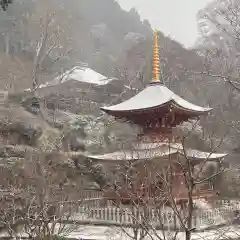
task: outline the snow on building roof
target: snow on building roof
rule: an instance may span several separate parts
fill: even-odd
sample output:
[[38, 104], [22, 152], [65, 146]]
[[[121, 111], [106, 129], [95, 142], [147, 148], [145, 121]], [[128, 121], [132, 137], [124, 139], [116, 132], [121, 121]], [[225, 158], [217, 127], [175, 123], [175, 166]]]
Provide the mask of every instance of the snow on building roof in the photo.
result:
[[81, 67], [77, 66], [79, 67], [75, 67], [61, 75], [56, 78], [56, 81], [67, 82], [65, 81], [73, 80], [81, 82], [84, 82], [92, 84], [101, 85], [105, 85], [112, 81], [112, 79], [106, 77], [90, 68], [85, 67]]
[[158, 148], [167, 147], [172, 149], [176, 149], [177, 151], [183, 155], [185, 155], [186, 154], [188, 158], [206, 159], [210, 160], [213, 159], [217, 159], [225, 157], [228, 154], [224, 153], [221, 153], [205, 152], [197, 150], [191, 149], [189, 149], [185, 150], [183, 145], [181, 144], [183, 143], [160, 142], [157, 142], [153, 143], [141, 143], [134, 145], [134, 148], [138, 150], [156, 149]]
[[[38, 88], [43, 88], [51, 86], [55, 86], [62, 83], [67, 82], [71, 80], [97, 85], [105, 85], [109, 83], [113, 80], [112, 78], [108, 78], [104, 76], [90, 68], [86, 67], [84, 67], [76, 66], [69, 70], [68, 70], [59, 76], [53, 79], [52, 81], [44, 83], [45, 84], [40, 84]], [[31, 89], [27, 89], [24, 91], [31, 91]]]
[[181, 146], [178, 142], [177, 144], [172, 144], [168, 145], [166, 144], [160, 145], [157, 147], [147, 148], [149, 149], [140, 148], [131, 150], [112, 152], [114, 153], [108, 153], [101, 155], [92, 155], [86, 156], [92, 159], [98, 160], [109, 161], [129, 161], [140, 160], [153, 159], [161, 157], [165, 157], [177, 153], [190, 159], [202, 160], [206, 160], [210, 161], [213, 160], [220, 159], [226, 156], [228, 154], [222, 153], [218, 153], [204, 152], [196, 150], [190, 149], [184, 150], [182, 144]]
[[101, 155], [92, 155], [88, 156], [89, 158], [94, 159], [105, 160], [110, 161], [108, 160], [123, 161], [129, 161], [151, 159], [168, 156], [174, 154], [178, 152], [178, 150], [176, 149], [170, 149], [166, 148], [164, 149], [162, 148], [161, 150], [157, 149], [153, 150], [133, 150], [119, 151], [111, 153], [109, 153]]
[[107, 107], [102, 107], [101, 110], [108, 112], [114, 112], [135, 111], [155, 108], [166, 105], [171, 105], [175, 108], [179, 109], [183, 109], [186, 111], [201, 113], [204, 113], [212, 110], [212, 108], [208, 108], [195, 105], [183, 99], [179, 96], [173, 92], [161, 83], [157, 83], [153, 84], [149, 84], [145, 89], [140, 92], [135, 96], [126, 101], [119, 104]]
[[[195, 159], [193, 158], [205, 160], [206, 159], [210, 161], [210, 160], [219, 159], [220, 159], [226, 156], [228, 154], [224, 153], [218, 153], [204, 152], [197, 150], [192, 149], [189, 149], [185, 150], [187, 157], [190, 158]], [[184, 151], [178, 151], [184, 155], [185, 155]]]

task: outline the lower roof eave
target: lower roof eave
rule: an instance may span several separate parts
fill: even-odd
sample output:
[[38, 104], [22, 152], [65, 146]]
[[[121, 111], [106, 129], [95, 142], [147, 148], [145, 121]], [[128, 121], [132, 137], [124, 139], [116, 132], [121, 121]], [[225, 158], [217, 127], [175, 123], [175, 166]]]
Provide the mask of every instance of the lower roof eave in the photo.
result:
[[[194, 161], [195, 160], [204, 161], [208, 161], [208, 162], [212, 161], [216, 161], [221, 160], [229, 154], [225, 153], [209, 153], [205, 152], [197, 151], [198, 153], [197, 154], [193, 154], [190, 152], [191, 150], [184, 153], [181, 151], [180, 152], [181, 155], [186, 156], [186, 158]], [[195, 150], [192, 151], [196, 152]]]
[[140, 150], [134, 150], [118, 151], [101, 155], [91, 155], [87, 156], [88, 158], [96, 160], [107, 161], [133, 161], [146, 160], [160, 158], [165, 158], [168, 156], [179, 153], [177, 149], [161, 148], [163, 149], [158, 149], [152, 150], [154, 149]]
[[196, 110], [185, 108], [180, 105], [178, 105], [174, 100], [173, 106], [175, 109], [184, 111], [184, 112], [196, 115], [204, 115], [214, 110], [212, 109], [214, 108], [202, 108], [202, 110]]
[[168, 156], [176, 154], [181, 154], [182, 156], [186, 156], [187, 159], [191, 159], [193, 161], [216, 161], [224, 158], [228, 154], [224, 153], [211, 153], [194, 150], [190, 149], [184, 152], [183, 151], [182, 149], [176, 148], [172, 147], [174, 148], [169, 149], [163, 148], [165, 149], [158, 149], [142, 150], [120, 151], [111, 153], [107, 153], [102, 155], [92, 155], [86, 156], [89, 158], [93, 160], [109, 162], [110, 162], [133, 161], [131, 162], [140, 161], [151, 160], [159, 158], [166, 159]]

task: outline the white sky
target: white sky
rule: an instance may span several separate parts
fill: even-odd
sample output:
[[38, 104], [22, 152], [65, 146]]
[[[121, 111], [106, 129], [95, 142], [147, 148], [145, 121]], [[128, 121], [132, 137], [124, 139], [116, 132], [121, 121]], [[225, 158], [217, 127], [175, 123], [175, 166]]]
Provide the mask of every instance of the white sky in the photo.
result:
[[170, 35], [174, 39], [185, 45], [186, 47], [190, 47], [194, 44], [198, 34], [196, 19], [196, 15], [199, 10], [205, 7], [207, 3], [211, 2], [211, 0], [118, 0], [119, 4], [125, 9], [128, 10], [132, 7], [134, 7], [138, 10], [140, 14], [143, 19], [148, 19], [153, 27], [161, 31], [166, 35]]

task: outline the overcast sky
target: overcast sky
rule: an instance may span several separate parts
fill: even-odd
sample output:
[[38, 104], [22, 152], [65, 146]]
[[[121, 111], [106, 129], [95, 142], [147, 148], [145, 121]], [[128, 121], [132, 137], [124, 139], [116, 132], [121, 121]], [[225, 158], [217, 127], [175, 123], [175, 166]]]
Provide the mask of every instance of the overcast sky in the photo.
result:
[[198, 33], [196, 19], [196, 13], [201, 9], [206, 6], [207, 3], [211, 2], [211, 0], [117, 0], [123, 8], [128, 10], [132, 7], [135, 7], [139, 12], [142, 18], [146, 18], [151, 22], [152, 27], [156, 28], [161, 31], [163, 31], [165, 35], [170, 35], [174, 39], [178, 41], [188, 47], [192, 46], [195, 42]]

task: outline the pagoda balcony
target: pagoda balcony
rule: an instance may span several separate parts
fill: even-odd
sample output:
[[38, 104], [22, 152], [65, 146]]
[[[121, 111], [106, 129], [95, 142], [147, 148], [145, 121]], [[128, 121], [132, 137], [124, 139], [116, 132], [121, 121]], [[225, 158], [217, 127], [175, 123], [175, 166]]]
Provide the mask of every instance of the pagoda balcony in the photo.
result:
[[[131, 205], [131, 204], [144, 206], [145, 205], [159, 206], [159, 207], [163, 205], [168, 206], [172, 206], [173, 201], [178, 205], [186, 206], [189, 201], [189, 197], [188, 192], [186, 186], [184, 191], [176, 191], [176, 185], [169, 194], [169, 190], [160, 189], [155, 186], [151, 185], [145, 185], [147, 186], [142, 185], [137, 187], [133, 189], [128, 186], [118, 186], [118, 188], [109, 188], [104, 190], [102, 199], [107, 201], [111, 201], [115, 204]], [[191, 196], [192, 200], [196, 200], [203, 199], [207, 201], [211, 201], [218, 196], [218, 193], [214, 190], [212, 188], [206, 189], [197, 188], [192, 192]]]

